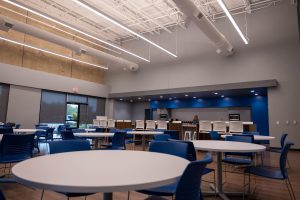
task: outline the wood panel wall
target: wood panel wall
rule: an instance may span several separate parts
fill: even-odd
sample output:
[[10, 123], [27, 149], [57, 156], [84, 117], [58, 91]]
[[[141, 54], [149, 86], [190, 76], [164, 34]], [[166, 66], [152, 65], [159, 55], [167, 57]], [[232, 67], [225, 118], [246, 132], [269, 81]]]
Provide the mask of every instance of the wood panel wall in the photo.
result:
[[[104, 82], [105, 70], [69, 60], [35, 50], [6, 42], [0, 40], [0, 62], [36, 70], [41, 71], [88, 81], [103, 84]], [[33, 37], [29, 35], [10, 30], [6, 32], [0, 30], [0, 35], [4, 37], [45, 49], [88, 62], [96, 64], [101, 64], [101, 61], [97, 58], [86, 55], [77, 55], [71, 50], [67, 48]], [[51, 28], [42, 24], [1, 8], [5, 7], [27, 16], [29, 16], [51, 25], [55, 25], [54, 24], [20, 9], [1, 1], [0, 4], [0, 14], [14, 19], [37, 27], [60, 36], [88, 45], [94, 48], [100, 49], [72, 36]], [[71, 32], [70, 30], [67, 30], [62, 27], [58, 28]]]

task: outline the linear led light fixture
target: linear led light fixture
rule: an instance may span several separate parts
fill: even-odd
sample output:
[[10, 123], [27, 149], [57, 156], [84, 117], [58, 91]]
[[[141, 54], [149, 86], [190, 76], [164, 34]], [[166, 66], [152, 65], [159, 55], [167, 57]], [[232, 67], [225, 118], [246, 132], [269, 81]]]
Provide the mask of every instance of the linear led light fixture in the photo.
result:
[[140, 34], [121, 24], [115, 20], [108, 16], [98, 11], [86, 4], [81, 1], [77, 0], [73, 0], [74, 2], [91, 11], [97, 15], [107, 20], [123, 29], [133, 34], [147, 42], [152, 45], [160, 49], [165, 52], [174, 57], [177, 57], [177, 55], [176, 55], [162, 47], [155, 43], [151, 41], [145, 37]]
[[26, 47], [43, 52], [63, 58], [74, 61], [85, 64], [96, 67], [101, 68], [107, 70], [108, 70], [108, 68], [104, 66], [98, 65], [83, 61], [70, 57], [63, 55], [55, 53], [54, 52], [43, 49], [26, 44], [22, 43], [12, 40], [5, 38], [0, 36], [0, 40], [1, 40], [15, 44]]
[[147, 62], [150, 62], [150, 60], [149, 60], [131, 52], [118, 46], [101, 39], [98, 38], [87, 33], [77, 29], [71, 26], [54, 19], [43, 14], [26, 7], [10, 0], [2, 0], [17, 7], [27, 11], [35, 14], [39, 16], [55, 23], [70, 29], [86, 36], [90, 38], [94, 39], [98, 41], [106, 44], [126, 53], [136, 57], [143, 60]]
[[226, 6], [222, 0], [217, 0], [217, 1], [227, 16], [240, 36], [246, 45], [247, 43], [248, 45], [248, 41], [247, 40], [243, 34], [233, 18]]
[[20, 13], [8, 8], [1, 6], [0, 7], [0, 8], [4, 9], [8, 11], [21, 16], [29, 19], [44, 25], [49, 27], [55, 29], [64, 33], [80, 39], [87, 42], [97, 46], [113, 52], [117, 54], [120, 54], [121, 52], [114, 50], [99, 44], [91, 41], [82, 37], [79, 36], [63, 30], [55, 26], [53, 26], [41, 21], [34, 18]]

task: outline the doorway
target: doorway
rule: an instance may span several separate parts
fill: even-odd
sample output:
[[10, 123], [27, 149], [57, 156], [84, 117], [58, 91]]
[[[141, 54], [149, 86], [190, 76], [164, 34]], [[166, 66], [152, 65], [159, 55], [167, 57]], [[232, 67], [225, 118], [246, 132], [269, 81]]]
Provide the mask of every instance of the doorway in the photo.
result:
[[87, 121], [88, 109], [87, 104], [77, 103], [72, 103], [68, 102], [66, 108], [66, 125], [69, 125], [71, 129], [72, 128], [86, 128], [87, 126]]

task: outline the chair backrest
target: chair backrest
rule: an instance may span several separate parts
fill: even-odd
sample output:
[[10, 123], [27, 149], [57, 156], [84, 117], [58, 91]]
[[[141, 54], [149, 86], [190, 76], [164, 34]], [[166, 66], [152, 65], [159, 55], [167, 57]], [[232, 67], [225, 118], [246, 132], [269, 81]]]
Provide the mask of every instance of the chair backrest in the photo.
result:
[[115, 120], [111, 119], [108, 119], [107, 124], [108, 122], [107, 127], [110, 128], [115, 128]]
[[79, 128], [77, 129], [73, 129], [72, 132], [75, 133], [81, 133], [86, 132], [85, 129]]
[[283, 133], [281, 136], [280, 141], [281, 148], [283, 148], [285, 144], [286, 139], [288, 135], [287, 133]]
[[199, 121], [199, 132], [208, 132], [212, 131], [212, 126], [211, 121], [201, 121], [203, 120]]
[[6, 200], [6, 199], [1, 189], [0, 191], [0, 200]]
[[13, 128], [9, 127], [8, 128], [6, 127], [2, 127], [4, 128], [0, 128], [0, 134], [12, 134], [13, 132]]
[[229, 132], [232, 133], [242, 133], [244, 131], [243, 124], [241, 121], [230, 121], [229, 124]]
[[104, 132], [105, 130], [105, 128], [96, 128], [95, 132]]
[[289, 151], [291, 146], [295, 144], [291, 142], [287, 142], [284, 146], [281, 151], [280, 159], [279, 161], [280, 169], [285, 179], [288, 178], [288, 173], [286, 167], [287, 158], [288, 154]]
[[[248, 143], [254, 143], [254, 135], [250, 135], [242, 134], [237, 135], [233, 134], [232, 136], [228, 136], [224, 139], [227, 141], [243, 142]], [[249, 157], [253, 157], [253, 153], [249, 152], [245, 153], [232, 152], [228, 152], [224, 154], [226, 155], [224, 156], [233, 155], [244, 156]]]
[[188, 144], [180, 142], [166, 141], [153, 141], [150, 143], [149, 150], [151, 152], [163, 153], [181, 157], [187, 159], [188, 151]]
[[125, 142], [126, 132], [124, 131], [116, 131], [112, 139], [112, 148], [123, 149], [125, 149]]
[[175, 130], [166, 130], [165, 129], [164, 134], [166, 134], [170, 135], [171, 139], [178, 140], [179, 140], [179, 131]]
[[186, 159], [190, 161], [194, 161], [197, 160], [197, 156], [195, 148], [193, 142], [189, 141], [179, 140], [171, 140], [169, 141], [179, 142], [186, 143], [188, 146], [188, 150]]
[[34, 146], [34, 140], [35, 134], [17, 134], [19, 135], [13, 134], [4, 134], [2, 140], [1, 139], [0, 150], [0, 154], [1, 160], [9, 160], [12, 162], [16, 162], [24, 160], [32, 157], [32, 153]]
[[227, 130], [226, 122], [224, 121], [214, 121], [213, 124], [213, 131], [222, 132], [224, 132], [224, 134]]
[[21, 124], [16, 124], [15, 127], [15, 129], [19, 129], [21, 126]]
[[99, 120], [99, 127], [107, 128], [107, 120], [101, 119], [103, 120]]
[[75, 139], [73, 138], [75, 138], [73, 132], [68, 130], [66, 131], [61, 131], [61, 135], [63, 140]]
[[146, 120], [146, 129], [149, 130], [154, 130], [156, 127], [155, 121], [153, 120]]
[[171, 137], [171, 136], [167, 134], [157, 134], [159, 135], [154, 135], [153, 137], [155, 142], [156, 141], [167, 141], [172, 138]]
[[219, 133], [216, 131], [210, 131], [209, 133], [211, 140], [220, 140], [220, 138], [221, 138]]
[[190, 162], [184, 171], [178, 183], [175, 194], [175, 199], [178, 200], [201, 200], [203, 199], [201, 191], [201, 180], [203, 172], [207, 164], [211, 162], [209, 158], [204, 158], [203, 160]]
[[93, 119], [93, 126], [97, 126], [95, 127], [99, 126], [99, 120], [97, 119]]
[[166, 130], [167, 130], [167, 122], [162, 120], [158, 120], [157, 123], [157, 129]]
[[145, 127], [144, 128], [145, 123], [144, 125], [144, 120], [136, 120], [135, 127], [135, 129], [144, 129]]
[[86, 150], [90, 150], [90, 144], [88, 140], [64, 140], [60, 141], [53, 141], [49, 142], [49, 146], [50, 154], [60, 153], [65, 152], [82, 151]]

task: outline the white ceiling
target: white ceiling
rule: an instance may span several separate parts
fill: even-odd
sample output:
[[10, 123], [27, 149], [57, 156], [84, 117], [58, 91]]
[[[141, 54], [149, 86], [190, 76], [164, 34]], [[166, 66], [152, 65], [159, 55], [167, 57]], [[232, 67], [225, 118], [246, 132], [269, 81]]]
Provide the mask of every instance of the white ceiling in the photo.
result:
[[[96, 8], [100, 11], [112, 17], [122, 24], [139, 33], [160, 34], [161, 31], [166, 31], [171, 33], [174, 29], [171, 27], [178, 26], [184, 28], [184, 18], [182, 14], [177, 8], [172, 0], [85, 0], [86, 3]], [[70, 24], [87, 32], [94, 34], [107, 40], [115, 43], [124, 42], [136, 38], [135, 36], [106, 20], [75, 3], [71, 0], [15, 0], [18, 2], [47, 14]], [[274, 5], [281, 0], [223, 0], [233, 15], [238, 14], [254, 12]], [[216, 0], [192, 0], [198, 8], [200, 10], [213, 21], [225, 16], [221, 9]]]

